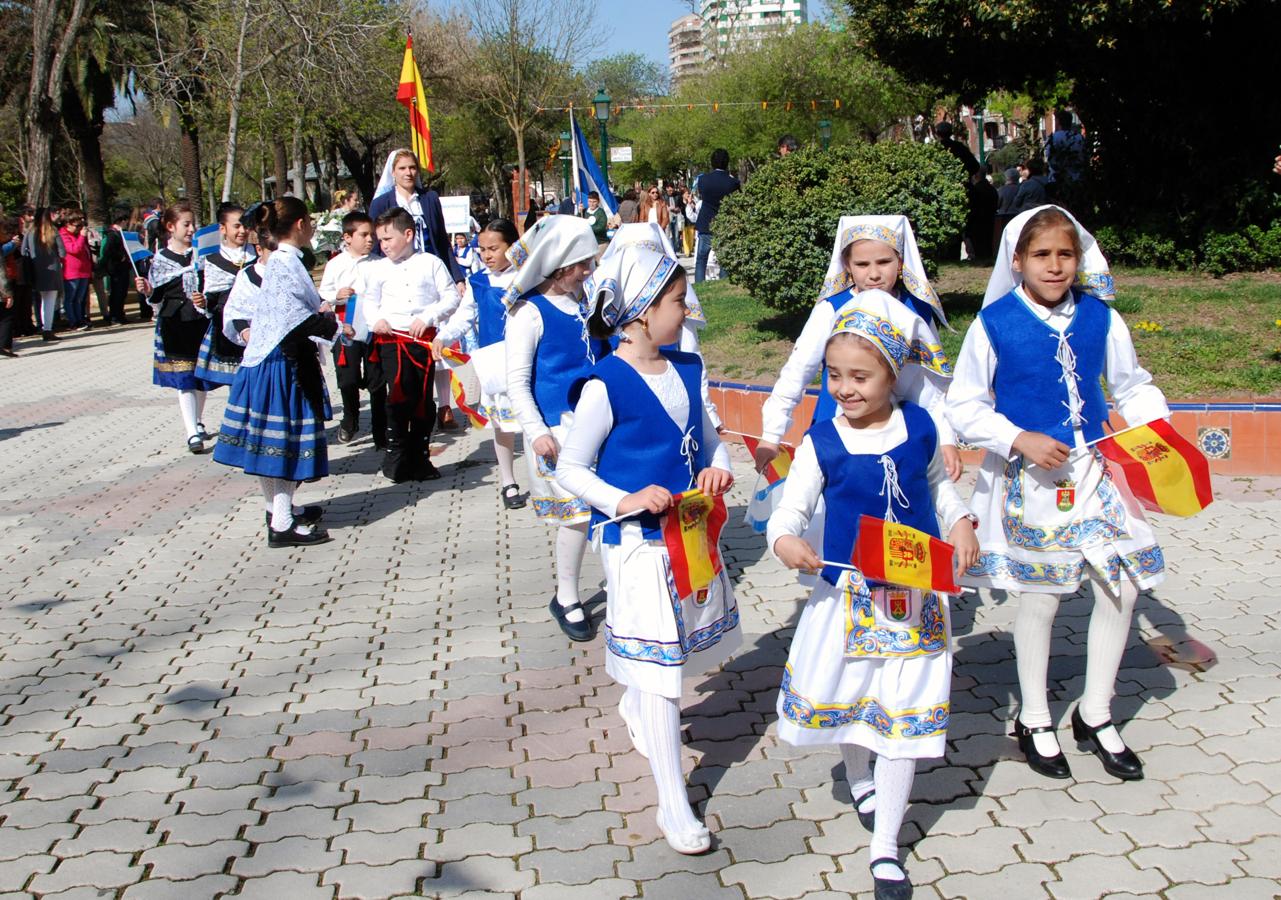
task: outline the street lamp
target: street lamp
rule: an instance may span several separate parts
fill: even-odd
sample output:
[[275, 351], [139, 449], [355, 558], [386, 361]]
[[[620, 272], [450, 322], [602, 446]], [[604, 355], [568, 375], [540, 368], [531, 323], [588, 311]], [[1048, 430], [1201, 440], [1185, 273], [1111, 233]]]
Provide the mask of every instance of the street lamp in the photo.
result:
[[562, 163], [564, 187], [564, 197], [574, 200], [574, 186], [571, 180], [570, 166], [572, 158], [572, 152], [570, 146], [572, 136], [570, 132], [562, 131], [560, 135], [560, 151], [559, 158]]
[[825, 150], [829, 148], [832, 132], [832, 124], [830, 120], [826, 119], [821, 119], [818, 123], [819, 134], [822, 148]]
[[607, 123], [610, 117], [611, 105], [611, 99], [603, 85], [593, 99], [594, 113], [595, 117], [599, 123], [600, 131], [601, 161], [602, 172], [605, 183], [604, 187], [608, 189], [609, 182], [608, 173], [608, 144]]

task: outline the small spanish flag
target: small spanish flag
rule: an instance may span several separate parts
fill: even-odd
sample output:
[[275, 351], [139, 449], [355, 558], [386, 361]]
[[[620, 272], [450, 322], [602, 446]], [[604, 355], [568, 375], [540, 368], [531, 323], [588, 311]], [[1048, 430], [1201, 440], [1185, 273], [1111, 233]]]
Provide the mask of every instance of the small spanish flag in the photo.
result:
[[1124, 430], [1098, 441], [1095, 445], [1109, 462], [1118, 466], [1135, 499], [1146, 509], [1182, 517], [1194, 516], [1213, 501], [1208, 461], [1194, 445], [1177, 433], [1168, 421], [1156, 420], [1144, 425]]
[[871, 516], [860, 515], [857, 536], [851, 561], [868, 580], [948, 594], [960, 594], [960, 589], [954, 580], [954, 546], [926, 533], [902, 524], [888, 522]]
[[411, 148], [418, 158], [419, 165], [428, 172], [435, 172], [431, 143], [430, 125], [424, 87], [413, 53], [412, 34], [407, 40], [397, 92], [396, 100], [408, 109], [411, 137]]
[[450, 386], [455, 405], [465, 414], [474, 427], [483, 428], [488, 424], [488, 420], [478, 409], [480, 402], [480, 383], [469, 355], [445, 346], [441, 352], [441, 357], [450, 370]]
[[683, 598], [705, 589], [724, 567], [718, 545], [719, 536], [728, 516], [722, 496], [709, 497], [699, 490], [693, 489], [674, 496], [672, 504], [665, 516], [663, 526], [663, 538], [668, 551], [678, 595]]
[[[770, 486], [785, 479], [790, 471], [790, 466], [795, 454], [795, 448], [786, 444], [780, 444], [780, 453], [761, 473]], [[745, 435], [741, 435], [749, 452], [754, 456], [761, 439]]]

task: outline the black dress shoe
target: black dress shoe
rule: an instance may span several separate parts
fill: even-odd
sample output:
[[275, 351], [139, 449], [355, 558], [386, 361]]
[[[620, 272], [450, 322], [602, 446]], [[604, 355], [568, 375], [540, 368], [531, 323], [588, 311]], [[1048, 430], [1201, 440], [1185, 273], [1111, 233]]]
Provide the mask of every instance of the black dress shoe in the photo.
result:
[[[913, 894], [913, 887], [905, 871], [897, 859], [886, 857], [872, 861], [870, 867], [873, 872], [875, 900], [910, 900]], [[900, 880], [877, 878], [874, 873], [876, 868], [882, 865], [893, 865], [903, 872], [904, 878]]]
[[0, 348], [0, 355], [12, 358], [18, 358], [19, 354], [11, 349], [5, 348]]
[[358, 429], [349, 429], [340, 425], [337, 431], [337, 441], [342, 444], [350, 443], [358, 432]]
[[506, 509], [512, 510], [524, 508], [526, 505], [526, 499], [521, 493], [518, 485], [514, 483], [503, 486], [501, 490], [501, 498]]
[[[308, 525], [312, 525], [317, 523], [323, 518], [323, 507], [316, 505], [304, 506], [301, 513], [294, 513], [294, 522]], [[270, 527], [272, 513], [268, 511], [265, 515], [266, 524]]]
[[875, 824], [875, 810], [864, 813], [860, 808], [863, 802], [871, 797], [875, 796], [875, 789], [866, 792], [854, 799], [854, 805], [857, 816], [861, 825], [869, 832], [873, 832]]
[[48, 342], [61, 340], [53, 331], [46, 330], [41, 333], [42, 340]]
[[296, 521], [293, 527], [283, 531], [277, 531], [269, 528], [268, 545], [271, 549], [292, 546], [303, 546], [328, 542], [332, 539], [324, 529], [314, 528], [309, 532], [300, 532], [299, 527], [300, 523]]
[[1053, 732], [1057, 730], [1051, 725], [1029, 729], [1016, 718], [1014, 734], [1030, 768], [1039, 774], [1056, 779], [1066, 779], [1071, 777], [1071, 771], [1065, 756], [1061, 751], [1052, 756], [1044, 756], [1036, 748], [1033, 735], [1040, 733]]
[[200, 455], [204, 450], [204, 442], [199, 435], [193, 435], [187, 439], [187, 449], [193, 454]]
[[1098, 737], [1099, 732], [1113, 725], [1110, 720], [1098, 726], [1087, 725], [1081, 717], [1078, 706], [1073, 712], [1071, 719], [1073, 735], [1079, 745], [1098, 756], [1105, 770], [1113, 776], [1123, 780], [1141, 780], [1144, 776], [1142, 762], [1134, 752], [1126, 747], [1119, 753], [1110, 752], [1103, 746]]
[[[566, 606], [562, 606], [554, 594], [549, 604], [549, 609], [563, 632], [572, 640], [578, 642], [589, 641], [592, 637], [590, 618], [579, 602]], [[566, 619], [567, 614], [575, 610], [583, 611], [583, 621], [577, 622], [571, 622]]]
[[207, 442], [213, 439], [208, 433], [203, 422], [197, 422], [197, 437], [199, 437], [202, 442]]
[[422, 481], [437, 480], [442, 477], [440, 472], [429, 459], [424, 464], [415, 471], [414, 478], [415, 481]]

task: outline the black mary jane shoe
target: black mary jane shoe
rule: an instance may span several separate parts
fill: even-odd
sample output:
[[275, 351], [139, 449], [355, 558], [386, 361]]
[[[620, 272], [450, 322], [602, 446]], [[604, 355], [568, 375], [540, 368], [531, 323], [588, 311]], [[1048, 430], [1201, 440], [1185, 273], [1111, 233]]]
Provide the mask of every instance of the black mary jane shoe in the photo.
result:
[[188, 438], [187, 443], [187, 449], [193, 454], [198, 455], [204, 452], [204, 442], [198, 434]]
[[526, 498], [521, 494], [518, 484], [512, 483], [502, 487], [500, 494], [505, 508], [510, 510], [521, 509], [526, 506]]
[[336, 435], [338, 443], [343, 444], [350, 443], [355, 437], [358, 432], [355, 428], [349, 429], [340, 425]]
[[[872, 861], [870, 868], [873, 873], [875, 900], [910, 900], [913, 894], [913, 887], [907, 876], [906, 871], [896, 858], [887, 857]], [[885, 879], [877, 877], [874, 873], [876, 868], [882, 865], [892, 865], [898, 868], [904, 875], [902, 880]]]
[[[575, 603], [568, 606], [562, 606], [554, 594], [549, 604], [549, 609], [563, 633], [573, 641], [578, 642], [589, 641], [592, 637], [590, 618], [580, 603]], [[583, 620], [579, 622], [571, 622], [567, 620], [566, 615], [575, 610], [583, 611]]]
[[1071, 719], [1073, 735], [1079, 746], [1098, 756], [1105, 770], [1113, 776], [1123, 780], [1140, 780], [1144, 778], [1143, 764], [1137, 755], [1126, 746], [1119, 754], [1109, 751], [1103, 746], [1098, 737], [1099, 732], [1114, 725], [1110, 720], [1098, 726], [1087, 725], [1081, 717], [1078, 706], [1073, 712]]
[[212, 436], [207, 432], [205, 424], [198, 421], [197, 426], [197, 434], [196, 436], [200, 438], [202, 442], [208, 442], [212, 440]]
[[1065, 755], [1061, 751], [1052, 756], [1044, 756], [1036, 748], [1033, 736], [1036, 734], [1057, 731], [1053, 725], [1029, 728], [1016, 718], [1014, 734], [1030, 768], [1039, 774], [1056, 779], [1067, 779], [1071, 777], [1071, 771]]
[[875, 810], [865, 813], [860, 808], [863, 802], [876, 795], [874, 789], [865, 792], [858, 797], [854, 799], [854, 807], [860, 824], [869, 832], [873, 832], [875, 824]]
[[332, 539], [324, 529], [315, 528], [309, 532], [298, 531], [299, 521], [290, 528], [280, 532], [269, 527], [268, 546], [272, 548], [277, 548], [293, 546], [304, 546], [328, 542]]
[[[303, 507], [302, 512], [294, 514], [294, 519], [296, 523], [300, 523], [306, 525], [313, 525], [318, 523], [323, 517], [323, 507], [316, 505], [310, 505]], [[266, 524], [270, 527], [272, 513], [268, 512], [265, 515]]]

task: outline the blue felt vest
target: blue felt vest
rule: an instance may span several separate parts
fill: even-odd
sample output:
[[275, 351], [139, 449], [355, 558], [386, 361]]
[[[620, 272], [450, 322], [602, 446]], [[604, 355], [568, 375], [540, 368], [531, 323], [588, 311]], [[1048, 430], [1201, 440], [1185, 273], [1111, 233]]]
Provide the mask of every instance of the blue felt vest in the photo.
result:
[[477, 308], [478, 332], [478, 346], [485, 347], [502, 341], [505, 333], [506, 308], [503, 302], [505, 290], [490, 284], [488, 273], [480, 272], [470, 276], [469, 280]]
[[[1035, 315], [1013, 291], [981, 310], [979, 316], [997, 359], [993, 385], [996, 411], [1023, 430], [1044, 433], [1071, 447], [1075, 443], [1067, 405], [1069, 395], [1056, 354], [1059, 344], [1057, 332]], [[1066, 329], [1067, 341], [1074, 354], [1079, 395], [1084, 402], [1081, 427], [1086, 442], [1102, 439], [1108, 413], [1100, 379], [1105, 371], [1107, 334], [1110, 326], [1110, 309], [1103, 301], [1073, 289], [1077, 306], [1072, 322]]]
[[608, 344], [587, 337], [585, 320], [578, 316], [562, 312], [550, 301], [540, 294], [530, 294], [523, 298], [538, 309], [542, 319], [543, 332], [536, 351], [531, 376], [531, 390], [545, 424], [549, 427], [559, 425], [563, 414], [571, 409], [569, 392], [572, 385], [589, 374], [597, 359], [604, 358], [608, 351]]
[[[812, 421], [816, 423], [834, 418], [837, 413], [836, 403], [828, 391], [828, 369], [824, 363], [822, 370], [822, 379]], [[928, 323], [934, 323], [937, 318], [935, 311], [926, 303], [899, 287], [899, 299], [910, 309]], [[855, 296], [852, 287], [851, 287], [820, 302], [830, 303], [835, 314]]]
[[[703, 407], [701, 397], [702, 362], [696, 354], [673, 351], [662, 351], [677, 372], [686, 391], [689, 407], [685, 428], [679, 428], [640, 374], [624, 361], [614, 356], [606, 357], [591, 370], [590, 378], [599, 380], [605, 385], [614, 419], [613, 427], [598, 451], [596, 474], [608, 484], [632, 493], [656, 483], [676, 494], [691, 488], [698, 473], [706, 466], [705, 440], [702, 431]], [[661, 539], [661, 520], [659, 516], [645, 513], [630, 520], [641, 524], [646, 540]], [[601, 539], [604, 544], [618, 544], [620, 540], [620, 523], [603, 526]], [[609, 518], [600, 511], [592, 509], [592, 525]], [[688, 437], [692, 442], [687, 454], [682, 452]]]
[[[835, 420], [829, 419], [814, 424], [807, 432], [813, 444], [824, 481], [823, 495], [826, 507], [823, 558], [836, 562], [847, 562], [851, 557], [857, 536], [859, 515], [885, 519], [887, 498], [881, 494], [885, 480], [880, 454], [850, 454], [842, 441]], [[886, 453], [896, 466], [899, 487], [907, 499], [906, 505], [897, 500], [892, 501], [896, 521], [936, 537], [940, 535], [928, 480], [928, 468], [938, 446], [936, 427], [926, 410], [912, 403], [904, 402], [900, 404], [908, 435], [906, 440]], [[845, 570], [826, 565], [820, 574], [835, 587]]]

